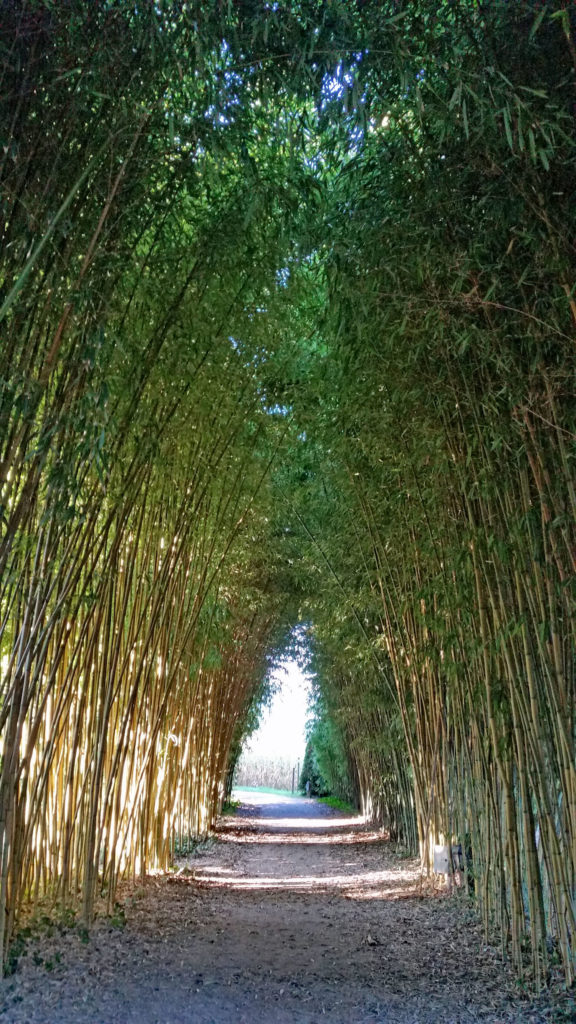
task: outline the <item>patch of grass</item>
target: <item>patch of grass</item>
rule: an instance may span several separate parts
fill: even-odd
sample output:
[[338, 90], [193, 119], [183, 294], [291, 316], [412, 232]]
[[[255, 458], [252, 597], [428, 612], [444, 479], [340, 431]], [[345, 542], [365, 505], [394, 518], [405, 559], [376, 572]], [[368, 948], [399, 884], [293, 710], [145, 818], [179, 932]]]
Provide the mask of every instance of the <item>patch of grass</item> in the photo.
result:
[[354, 815], [358, 813], [356, 809], [349, 803], [334, 796], [329, 796], [325, 797], [321, 797], [317, 798], [319, 802], [335, 809]]
[[257, 793], [284, 796], [298, 796], [298, 793], [294, 793], [290, 790], [284, 789], [278, 789], [267, 787], [253, 787], [244, 786], [235, 788], [234, 792], [236, 793], [240, 792]]

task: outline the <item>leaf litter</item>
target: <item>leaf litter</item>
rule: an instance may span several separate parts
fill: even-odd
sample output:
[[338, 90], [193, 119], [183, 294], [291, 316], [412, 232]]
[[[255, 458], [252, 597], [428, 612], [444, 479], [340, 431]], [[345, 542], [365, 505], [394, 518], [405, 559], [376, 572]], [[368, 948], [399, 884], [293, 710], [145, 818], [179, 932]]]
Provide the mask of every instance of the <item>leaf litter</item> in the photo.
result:
[[252, 796], [235, 817], [222, 819], [218, 829], [219, 842], [199, 847], [178, 862], [175, 872], [123, 887], [118, 913], [97, 919], [88, 939], [78, 928], [46, 927], [25, 942], [15, 972], [1, 983], [0, 1021], [16, 1024], [278, 1024], [449, 1024], [553, 1024], [576, 1020], [573, 997], [559, 992], [532, 1000], [520, 991], [511, 970], [484, 941], [476, 917], [460, 895], [450, 898], [442, 890], [421, 886], [416, 861], [399, 856], [382, 834], [312, 800]]

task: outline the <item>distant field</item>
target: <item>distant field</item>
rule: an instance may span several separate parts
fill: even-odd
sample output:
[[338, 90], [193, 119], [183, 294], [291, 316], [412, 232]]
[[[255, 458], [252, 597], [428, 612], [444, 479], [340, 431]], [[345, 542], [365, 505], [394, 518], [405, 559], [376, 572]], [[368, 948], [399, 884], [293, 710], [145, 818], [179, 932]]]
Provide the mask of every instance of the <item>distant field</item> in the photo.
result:
[[298, 797], [300, 795], [296, 790], [293, 794], [291, 790], [283, 789], [279, 789], [264, 787], [235, 786], [232, 793], [245, 792], [249, 792], [266, 794]]

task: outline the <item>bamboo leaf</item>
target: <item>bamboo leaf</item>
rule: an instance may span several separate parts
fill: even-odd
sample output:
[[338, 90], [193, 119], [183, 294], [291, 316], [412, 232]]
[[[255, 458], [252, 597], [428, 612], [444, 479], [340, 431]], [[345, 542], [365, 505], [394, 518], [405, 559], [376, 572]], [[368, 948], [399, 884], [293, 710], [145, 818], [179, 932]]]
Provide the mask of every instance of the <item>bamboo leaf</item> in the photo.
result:
[[44, 232], [42, 237], [30, 255], [23, 270], [19, 274], [0, 308], [0, 322], [6, 317], [48, 242], [51, 238], [55, 229], [72, 203], [77, 194], [94, 169], [98, 164], [109, 144], [110, 139], [106, 144], [99, 149], [90, 160], [71, 188]]
[[547, 8], [543, 6], [536, 16], [532, 25], [530, 33], [530, 39], [532, 40], [538, 31], [547, 13]]
[[469, 126], [468, 121], [466, 100], [463, 99], [461, 108], [462, 112], [463, 121], [465, 134], [467, 139], [469, 138]]
[[512, 134], [511, 123], [510, 111], [508, 107], [509, 106], [505, 106], [502, 111], [503, 118], [504, 122], [504, 126], [508, 145], [511, 151], [514, 152], [514, 143]]

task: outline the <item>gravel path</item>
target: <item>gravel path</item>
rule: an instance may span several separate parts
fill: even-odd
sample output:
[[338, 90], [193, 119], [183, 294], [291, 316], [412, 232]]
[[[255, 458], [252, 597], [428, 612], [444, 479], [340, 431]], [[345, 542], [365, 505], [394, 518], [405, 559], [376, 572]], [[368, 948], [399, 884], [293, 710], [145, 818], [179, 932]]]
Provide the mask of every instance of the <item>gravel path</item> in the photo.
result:
[[15, 1024], [271, 1024], [473, 1024], [537, 1024], [564, 1019], [515, 1001], [513, 982], [491, 951], [484, 947], [474, 919], [459, 900], [419, 893], [415, 862], [396, 858], [379, 834], [311, 800], [244, 794], [246, 802], [235, 817], [223, 820], [217, 841], [182, 863], [178, 874], [149, 878], [143, 887], [122, 893], [124, 911], [111, 926], [110, 920], [98, 920], [88, 943], [75, 929], [59, 930], [47, 925], [46, 932], [30, 941], [14, 975], [3, 982], [0, 1021]]

